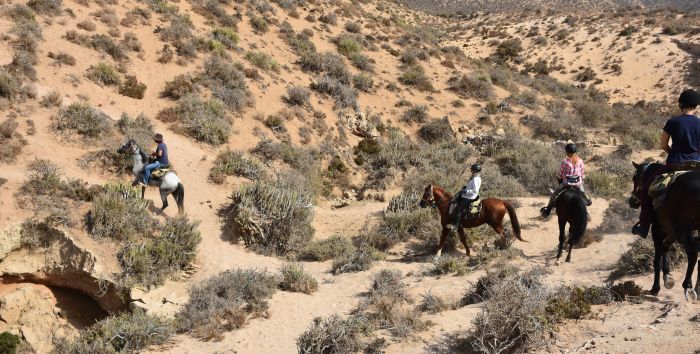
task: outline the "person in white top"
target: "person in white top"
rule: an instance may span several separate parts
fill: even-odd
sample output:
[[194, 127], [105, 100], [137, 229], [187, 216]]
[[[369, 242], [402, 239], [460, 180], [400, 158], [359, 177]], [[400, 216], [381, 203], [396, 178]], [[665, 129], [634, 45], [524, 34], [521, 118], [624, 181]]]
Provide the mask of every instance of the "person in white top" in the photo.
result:
[[467, 184], [456, 194], [455, 199], [456, 204], [453, 213], [454, 216], [452, 225], [455, 230], [459, 228], [465, 210], [469, 211], [473, 202], [479, 199], [479, 194], [482, 180], [480, 176], [481, 168], [480, 164], [473, 164], [470, 168], [472, 175]]

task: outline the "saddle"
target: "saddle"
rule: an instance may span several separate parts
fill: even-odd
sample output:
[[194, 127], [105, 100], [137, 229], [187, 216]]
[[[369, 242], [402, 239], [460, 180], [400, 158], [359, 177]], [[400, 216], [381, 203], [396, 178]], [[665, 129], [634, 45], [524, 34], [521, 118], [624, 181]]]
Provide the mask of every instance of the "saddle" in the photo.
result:
[[665, 203], [667, 192], [669, 188], [675, 181], [678, 177], [690, 171], [674, 171], [668, 173], [662, 174], [656, 177], [656, 179], [650, 184], [648, 192], [648, 196], [652, 199], [655, 211], [656, 210], [660, 209]]
[[470, 218], [478, 216], [482, 207], [482, 203], [480, 198], [479, 198], [472, 202], [470, 210], [466, 210], [466, 218]]
[[166, 166], [158, 168], [152, 172], [151, 177], [151, 178], [156, 179], [160, 179], [164, 177], [167, 173], [172, 171], [172, 170], [169, 165]]

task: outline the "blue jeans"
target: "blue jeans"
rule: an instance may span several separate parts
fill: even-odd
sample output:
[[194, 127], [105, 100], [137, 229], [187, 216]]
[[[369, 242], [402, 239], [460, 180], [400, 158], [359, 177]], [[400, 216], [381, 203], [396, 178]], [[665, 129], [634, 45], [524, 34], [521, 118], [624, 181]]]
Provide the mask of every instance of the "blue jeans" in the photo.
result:
[[145, 166], [144, 170], [143, 179], [143, 183], [147, 185], [153, 171], [158, 168], [162, 166], [161, 165], [159, 161], [156, 161], [152, 163]]

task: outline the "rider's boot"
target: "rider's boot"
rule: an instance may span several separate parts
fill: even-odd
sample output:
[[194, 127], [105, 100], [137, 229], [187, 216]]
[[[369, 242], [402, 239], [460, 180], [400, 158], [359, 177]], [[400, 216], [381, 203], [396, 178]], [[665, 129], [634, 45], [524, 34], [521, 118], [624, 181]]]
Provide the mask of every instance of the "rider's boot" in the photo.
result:
[[592, 200], [588, 195], [587, 193], [582, 191], [582, 193], [584, 197], [586, 206], [591, 206], [592, 204]]
[[650, 227], [650, 225], [644, 225], [643, 226], [641, 222], [637, 222], [632, 228], [632, 233], [639, 236], [645, 239], [648, 235]]

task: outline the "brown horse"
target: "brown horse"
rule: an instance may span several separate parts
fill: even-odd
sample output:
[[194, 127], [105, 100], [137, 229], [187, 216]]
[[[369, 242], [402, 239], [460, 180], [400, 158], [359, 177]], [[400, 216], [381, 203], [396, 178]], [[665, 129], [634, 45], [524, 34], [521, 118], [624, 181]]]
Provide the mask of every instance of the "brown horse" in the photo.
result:
[[[478, 217], [474, 217], [463, 219], [458, 231], [460, 239], [466, 250], [466, 255], [470, 256], [470, 250], [467, 244], [465, 234], [463, 228], [473, 228], [484, 224], [488, 224], [498, 233], [505, 245], [506, 237], [503, 225], [503, 220], [506, 213], [509, 215], [514, 235], [520, 241], [527, 242], [521, 236], [521, 229], [513, 205], [506, 201], [493, 198], [483, 199], [481, 209]], [[440, 257], [449, 232], [448, 225], [452, 224], [452, 217], [449, 212], [449, 208], [452, 197], [451, 195], [438, 186], [428, 185], [421, 200], [419, 205], [423, 208], [430, 206], [438, 209], [441, 219], [442, 231], [437, 253]]]

